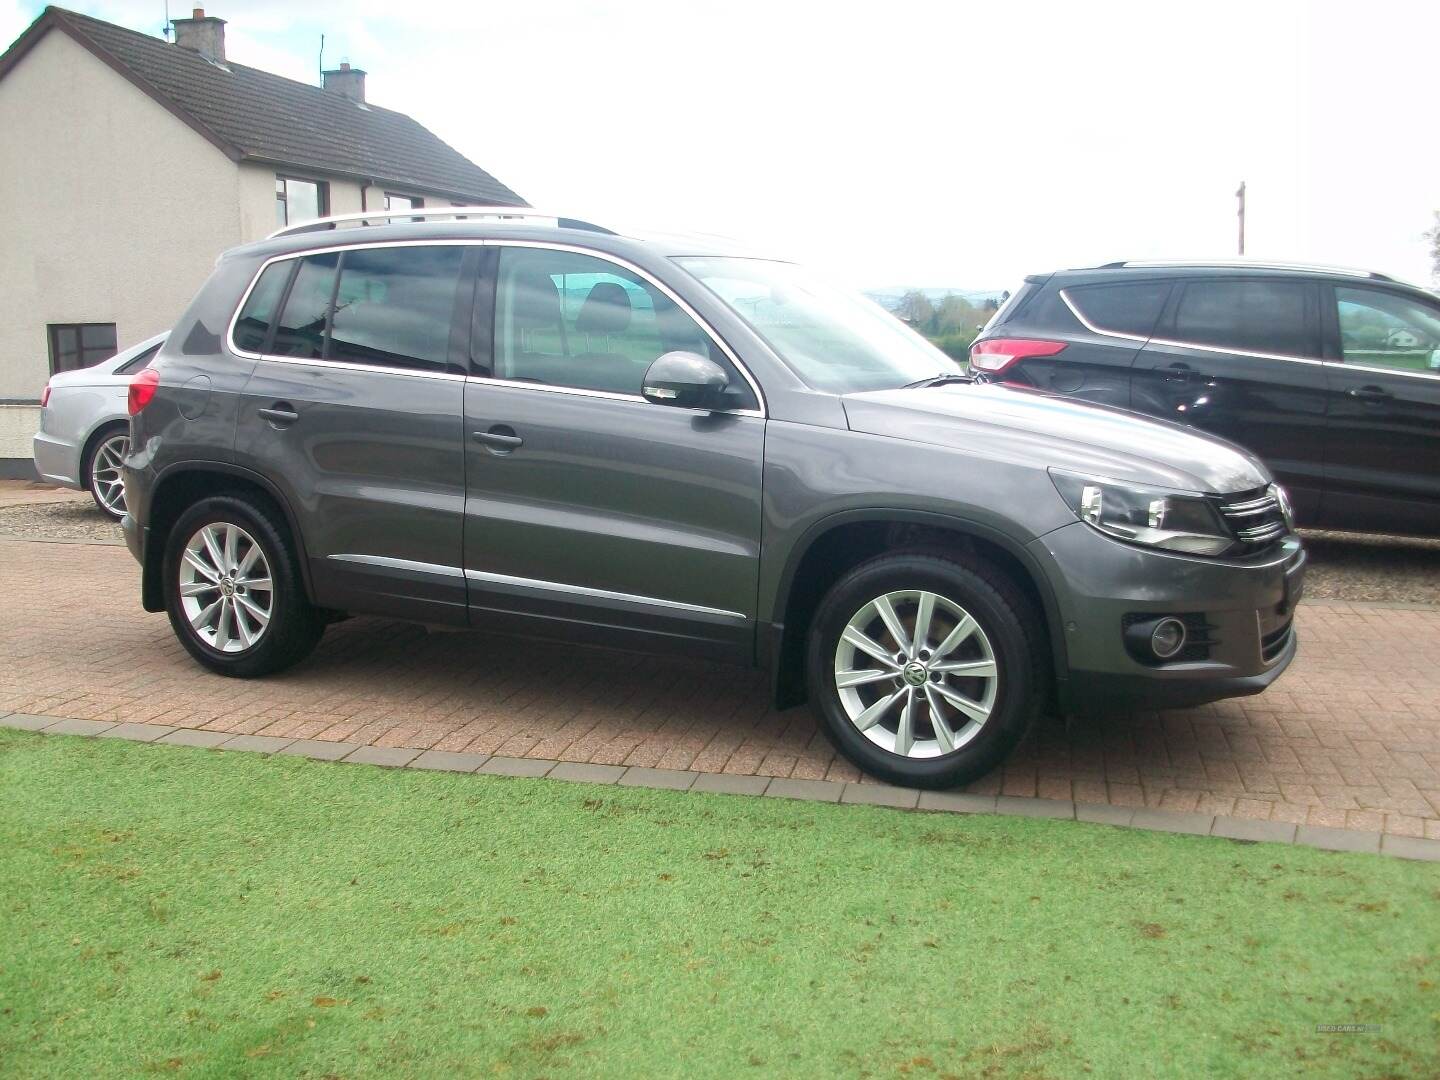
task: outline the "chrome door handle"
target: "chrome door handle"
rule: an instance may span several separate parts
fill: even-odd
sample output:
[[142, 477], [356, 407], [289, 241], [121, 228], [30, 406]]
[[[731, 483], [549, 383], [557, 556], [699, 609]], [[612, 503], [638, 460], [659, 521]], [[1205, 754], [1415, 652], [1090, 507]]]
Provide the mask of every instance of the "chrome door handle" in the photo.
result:
[[1195, 379], [1198, 373], [1191, 369], [1189, 365], [1182, 363], [1175, 363], [1168, 365], [1164, 370], [1164, 381], [1170, 383], [1176, 383], [1180, 384], [1187, 383]]
[[1368, 385], [1360, 387], [1352, 387], [1346, 391], [1347, 396], [1358, 400], [1377, 403], [1390, 400], [1394, 395], [1378, 386]]
[[283, 427], [294, 423], [300, 419], [299, 413], [294, 410], [288, 403], [278, 402], [271, 407], [257, 409], [258, 415], [274, 426]]

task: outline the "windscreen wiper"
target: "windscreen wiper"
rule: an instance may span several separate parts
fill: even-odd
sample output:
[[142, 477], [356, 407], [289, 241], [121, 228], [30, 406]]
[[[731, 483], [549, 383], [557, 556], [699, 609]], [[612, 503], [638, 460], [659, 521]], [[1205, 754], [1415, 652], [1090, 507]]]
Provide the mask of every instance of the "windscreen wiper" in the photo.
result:
[[972, 376], [956, 373], [942, 373], [906, 384], [901, 389], [924, 388], [955, 383], [972, 383], [976, 381]]

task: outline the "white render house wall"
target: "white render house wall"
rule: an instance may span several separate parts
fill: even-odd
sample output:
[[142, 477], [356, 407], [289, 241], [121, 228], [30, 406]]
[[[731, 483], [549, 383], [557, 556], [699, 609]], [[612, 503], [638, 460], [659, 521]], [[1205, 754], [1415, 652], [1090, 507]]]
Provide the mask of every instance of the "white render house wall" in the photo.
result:
[[[276, 226], [274, 185], [277, 172], [328, 182], [332, 214], [362, 209], [361, 185], [357, 181], [289, 168], [235, 161], [65, 33], [47, 32], [0, 83], [0, 205], [8, 209], [0, 260], [0, 474], [25, 471], [39, 421], [39, 398], [49, 376], [47, 325], [58, 323], [115, 323], [118, 347], [124, 348], [173, 325], [224, 249], [268, 235]], [[368, 209], [382, 209], [385, 186], [368, 187], [363, 197]], [[447, 206], [451, 198], [415, 190], [431, 206]]]
[[168, 327], [213, 265], [215, 253], [239, 240], [237, 166], [206, 140], [62, 32], [47, 33], [0, 84], [0, 204], [8, 208], [4, 258], [0, 260], [0, 396], [6, 416], [0, 422], [0, 457], [30, 457], [30, 438], [38, 424], [37, 402], [49, 374], [47, 324], [113, 321], [122, 348]]

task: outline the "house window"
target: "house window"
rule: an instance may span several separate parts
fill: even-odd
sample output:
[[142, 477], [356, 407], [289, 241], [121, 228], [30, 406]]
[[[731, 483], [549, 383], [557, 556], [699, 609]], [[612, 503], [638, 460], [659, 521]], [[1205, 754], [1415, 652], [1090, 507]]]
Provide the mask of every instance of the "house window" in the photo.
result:
[[85, 324], [49, 324], [48, 333], [51, 375], [89, 367], [114, 355], [117, 350], [116, 324], [112, 323], [89, 323]]
[[397, 194], [387, 192], [384, 197], [386, 211], [399, 211], [424, 208], [424, 198]]
[[276, 213], [277, 226], [282, 227], [296, 224], [326, 216], [329, 211], [329, 200], [328, 183], [282, 176], [277, 176], [275, 185]]

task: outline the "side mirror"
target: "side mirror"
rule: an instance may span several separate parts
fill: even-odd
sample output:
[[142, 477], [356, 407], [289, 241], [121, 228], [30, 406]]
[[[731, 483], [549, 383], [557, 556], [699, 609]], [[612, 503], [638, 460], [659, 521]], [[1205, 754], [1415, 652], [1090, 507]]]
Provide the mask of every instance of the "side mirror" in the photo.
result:
[[688, 408], [715, 410], [725, 408], [729, 402], [728, 388], [729, 380], [724, 370], [713, 361], [696, 353], [685, 351], [672, 351], [659, 356], [647, 369], [642, 384], [642, 396], [651, 403]]

